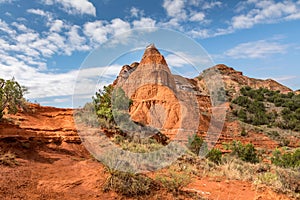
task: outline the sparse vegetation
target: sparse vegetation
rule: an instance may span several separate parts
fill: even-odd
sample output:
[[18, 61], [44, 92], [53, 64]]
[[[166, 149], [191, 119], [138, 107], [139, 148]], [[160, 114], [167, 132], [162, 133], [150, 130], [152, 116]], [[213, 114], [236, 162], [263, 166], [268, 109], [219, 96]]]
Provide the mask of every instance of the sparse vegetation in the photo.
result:
[[[240, 89], [240, 93], [241, 95], [235, 98], [231, 103], [237, 105], [233, 112], [241, 121], [251, 124], [256, 125], [265, 125], [278, 127], [283, 129], [287, 129], [296, 131], [300, 131], [300, 94], [297, 95], [292, 92], [287, 94], [283, 94], [278, 91], [272, 91], [265, 88], [254, 89], [247, 86]], [[269, 108], [272, 107], [272, 109]]]
[[185, 172], [181, 173], [172, 171], [168, 171], [168, 173], [157, 175], [155, 179], [160, 183], [162, 184], [164, 188], [165, 188], [169, 191], [174, 193], [178, 193], [183, 187], [190, 183], [191, 179], [189, 174]]
[[254, 163], [258, 163], [259, 161], [258, 154], [255, 152], [257, 151], [254, 146], [253, 144], [249, 143], [245, 145], [244, 145], [239, 141], [233, 141], [230, 146], [229, 148], [232, 150], [231, 154], [235, 156], [236, 156], [242, 160], [246, 162]]
[[106, 192], [111, 190], [114, 191], [119, 194], [123, 195], [127, 197], [132, 197], [140, 195], [146, 195], [158, 189], [158, 185], [150, 178], [144, 175], [140, 174], [132, 174], [134, 173], [116, 171], [108, 170], [110, 171], [110, 175], [107, 179], [102, 189]]
[[273, 158], [272, 156], [271, 160], [274, 165], [286, 168], [300, 168], [300, 149], [298, 149], [293, 152], [282, 153], [280, 150], [276, 149], [273, 153]]
[[89, 102], [90, 103], [86, 103], [82, 109], [80, 109], [76, 110], [75, 115], [75, 116], [78, 121], [76, 122], [80, 122], [87, 126], [92, 127], [98, 127], [99, 125], [99, 121], [95, 112], [95, 107], [93, 103]]
[[119, 145], [124, 150], [125, 150], [137, 153], [144, 153], [158, 150], [164, 147], [161, 143], [158, 142], [154, 139], [150, 138], [146, 138], [142, 140], [136, 141], [134, 141], [131, 137], [127, 137], [120, 135], [116, 134], [112, 139], [113, 142]]

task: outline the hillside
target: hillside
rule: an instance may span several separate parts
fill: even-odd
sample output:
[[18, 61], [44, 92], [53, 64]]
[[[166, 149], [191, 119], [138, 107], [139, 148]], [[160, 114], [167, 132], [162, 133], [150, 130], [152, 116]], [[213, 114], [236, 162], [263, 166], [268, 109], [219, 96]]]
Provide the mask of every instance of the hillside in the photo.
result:
[[[150, 45], [146, 49], [141, 61], [123, 66], [116, 80], [112, 83], [111, 88], [121, 88], [130, 100], [130, 105], [126, 108], [134, 126], [140, 126], [144, 128], [134, 130], [136, 135], [132, 138], [121, 130], [122, 124], [111, 123], [106, 127], [94, 127], [89, 124], [77, 124], [73, 113], [80, 114], [83, 110], [63, 109], [29, 104], [27, 110], [19, 111], [16, 115], [6, 114], [0, 124], [0, 199], [147, 199], [271, 199], [299, 199], [299, 172], [296, 148], [300, 146], [300, 135], [297, 122], [288, 126], [283, 126], [293, 117], [297, 118], [299, 98], [297, 93], [273, 80], [262, 80], [247, 77], [232, 68], [222, 64], [217, 65], [190, 79], [172, 74], [164, 57], [154, 46]], [[130, 152], [143, 153], [163, 148], [173, 141], [188, 143], [188, 151], [169, 166], [152, 172], [135, 174], [119, 172], [99, 162], [85, 149], [87, 140], [84, 135], [87, 130], [92, 131], [91, 140], [95, 146], [107, 145], [97, 143], [104, 133], [119, 148]], [[224, 82], [215, 93], [209, 90], [210, 86], [206, 81], [209, 74], [217, 71]], [[200, 144], [212, 145], [215, 141], [216, 145], [203, 159], [197, 156]], [[288, 164], [277, 151], [277, 160], [271, 155], [279, 147], [283, 153], [288, 152]], [[211, 130], [220, 130], [220, 135], [214, 135]], [[84, 117], [82, 121], [89, 119], [89, 112]], [[284, 109], [290, 109], [286, 115], [282, 114]], [[141, 133], [153, 138], [143, 138]], [[264, 120], [254, 118], [261, 115]], [[218, 100], [211, 100], [215, 94]], [[109, 155], [109, 151], [100, 153]], [[220, 113], [225, 112], [224, 119]], [[221, 123], [213, 123], [220, 119]], [[276, 98], [281, 100], [277, 103]], [[148, 134], [149, 130], [154, 132]]]

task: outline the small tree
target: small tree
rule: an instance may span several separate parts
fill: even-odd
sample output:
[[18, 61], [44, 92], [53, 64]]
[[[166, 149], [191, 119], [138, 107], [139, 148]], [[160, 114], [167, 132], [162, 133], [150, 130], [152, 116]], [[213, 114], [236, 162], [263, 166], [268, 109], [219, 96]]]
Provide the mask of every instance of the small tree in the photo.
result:
[[0, 121], [3, 116], [5, 108], [6, 109], [7, 109], [9, 113], [11, 113], [15, 114], [18, 110], [19, 107], [23, 107], [24, 105], [24, 101], [23, 94], [28, 90], [13, 79], [9, 80], [5, 80], [0, 78]]
[[213, 148], [213, 149], [210, 150], [206, 156], [209, 160], [217, 164], [220, 164], [221, 162], [222, 156], [222, 152], [218, 149]]
[[189, 141], [188, 142], [189, 147], [190, 151], [197, 155], [198, 155], [202, 145], [204, 144], [204, 140], [196, 134], [192, 135], [194, 136], [188, 138]]
[[[128, 110], [132, 103], [132, 100], [129, 99], [122, 88], [115, 88], [111, 85], [107, 86], [104, 86], [103, 90], [99, 90], [99, 92], [96, 92], [95, 97], [93, 97], [93, 102], [95, 106], [96, 113], [100, 121], [100, 125], [105, 126], [103, 127], [109, 128], [112, 124], [112, 126], [116, 126], [116, 122], [119, 126], [123, 126], [120, 128], [125, 128], [125, 126], [129, 126], [129, 127], [133, 125], [132, 123], [133, 123], [130, 119], [130, 115], [128, 114]], [[102, 120], [104, 120], [104, 123], [102, 123]]]

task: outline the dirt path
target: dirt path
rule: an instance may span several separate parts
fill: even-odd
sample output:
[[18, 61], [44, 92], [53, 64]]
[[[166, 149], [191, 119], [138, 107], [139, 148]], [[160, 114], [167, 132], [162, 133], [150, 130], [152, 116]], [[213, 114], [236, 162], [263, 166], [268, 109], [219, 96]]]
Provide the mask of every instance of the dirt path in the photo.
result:
[[[30, 144], [30, 146], [23, 146], [18, 143], [0, 143], [0, 153], [9, 151], [17, 155], [18, 166], [10, 167], [0, 165], [0, 200], [20, 199], [25, 200], [58, 200], [77, 200], [86, 199], [91, 200], [98, 199], [129, 199], [112, 192], [104, 193], [101, 188], [108, 176], [103, 165], [91, 158], [91, 157], [82, 145], [64, 143], [59, 146], [53, 144], [49, 145]], [[227, 181], [223, 179], [218, 180], [206, 177], [201, 179], [194, 180], [185, 190], [197, 193], [205, 199], [218, 200], [237, 200], [241, 199], [246, 200], [284, 200], [289, 199], [285, 195], [276, 193], [268, 188], [260, 187], [259, 189], [255, 187], [249, 182], [234, 180]], [[168, 200], [177, 199], [188, 199], [185, 197], [175, 197], [171, 194], [161, 190], [150, 195], [131, 199], [149, 199], [153, 200], [160, 199]]]
[[88, 156], [81, 145], [68, 146], [57, 148], [37, 148], [29, 154], [30, 149], [22, 151], [20, 149], [16, 151], [19, 166], [12, 167], [0, 166], [0, 199], [25, 199], [23, 200], [44, 199], [116, 199], [117, 194], [111, 193], [103, 193], [101, 190], [101, 186], [105, 181], [107, 176], [104, 172], [103, 166]]

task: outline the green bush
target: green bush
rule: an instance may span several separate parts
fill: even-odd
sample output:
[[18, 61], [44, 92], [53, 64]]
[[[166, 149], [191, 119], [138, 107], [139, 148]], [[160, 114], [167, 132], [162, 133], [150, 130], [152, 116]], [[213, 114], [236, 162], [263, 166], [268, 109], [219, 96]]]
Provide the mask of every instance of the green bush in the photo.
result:
[[244, 127], [241, 132], [241, 136], [243, 137], [248, 136], [248, 134], [245, 129]]
[[244, 145], [239, 141], [233, 141], [230, 146], [231, 151], [233, 151], [230, 153], [236, 156], [242, 160], [246, 162], [254, 163], [258, 163], [259, 162], [258, 153], [257, 155], [256, 150], [253, 145], [254, 144], [249, 143], [245, 145]]
[[295, 152], [291, 153], [282, 153], [280, 150], [276, 149], [273, 153], [271, 160], [274, 165], [286, 168], [299, 168], [300, 166], [300, 149], [297, 149]]
[[210, 150], [206, 156], [209, 160], [217, 164], [220, 164], [221, 162], [222, 156], [222, 152], [218, 149], [213, 148], [213, 149]]

